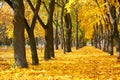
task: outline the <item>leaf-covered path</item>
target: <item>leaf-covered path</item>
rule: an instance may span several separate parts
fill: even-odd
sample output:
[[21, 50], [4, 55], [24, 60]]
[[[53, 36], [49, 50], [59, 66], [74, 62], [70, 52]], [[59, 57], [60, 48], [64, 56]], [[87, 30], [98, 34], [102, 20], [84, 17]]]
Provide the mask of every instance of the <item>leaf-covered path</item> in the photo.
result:
[[62, 50], [55, 51], [56, 57], [55, 59], [52, 59], [48, 61], [44, 61], [43, 58], [43, 52], [42, 54], [40, 50], [38, 50], [39, 55], [40, 65], [36, 66], [32, 66], [31, 63], [31, 59], [30, 52], [31, 51], [27, 50], [27, 59], [29, 63], [29, 68], [25, 69], [18, 68], [14, 68], [13, 62], [14, 64], [13, 56], [13, 52], [11, 49], [5, 50], [0, 49], [0, 80], [119, 80], [120, 78], [120, 62], [117, 62], [117, 60], [116, 55], [113, 56], [109, 56], [109, 54], [102, 51], [93, 47], [88, 47], [88, 46], [78, 50], [72, 49], [74, 50], [70, 53], [64, 54], [63, 55]]

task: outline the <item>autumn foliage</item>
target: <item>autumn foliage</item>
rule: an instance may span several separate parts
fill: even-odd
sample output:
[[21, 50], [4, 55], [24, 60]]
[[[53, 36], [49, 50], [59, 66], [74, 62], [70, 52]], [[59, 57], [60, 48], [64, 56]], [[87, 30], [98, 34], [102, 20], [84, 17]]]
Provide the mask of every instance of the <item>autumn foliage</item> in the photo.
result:
[[92, 47], [86, 46], [88, 47], [84, 47], [78, 50], [72, 49], [72, 52], [71, 52], [67, 54], [63, 54], [61, 50], [55, 50], [56, 56], [57, 57], [48, 61], [44, 61], [43, 58], [43, 53], [40, 52], [42, 51], [38, 49], [40, 64], [41, 65], [36, 66], [32, 66], [30, 60], [31, 62], [31, 58], [30, 51], [31, 50], [27, 49], [27, 59], [29, 63], [29, 68], [25, 69], [16, 67], [15, 68], [13, 64], [14, 62], [13, 57], [13, 53], [12, 49], [9, 48], [5, 50], [6, 49], [1, 48], [0, 51], [0, 79], [3, 80], [97, 80], [119, 80], [120, 78], [120, 64], [117, 60], [116, 55], [112, 56], [109, 56], [109, 54], [102, 51], [93, 47]]

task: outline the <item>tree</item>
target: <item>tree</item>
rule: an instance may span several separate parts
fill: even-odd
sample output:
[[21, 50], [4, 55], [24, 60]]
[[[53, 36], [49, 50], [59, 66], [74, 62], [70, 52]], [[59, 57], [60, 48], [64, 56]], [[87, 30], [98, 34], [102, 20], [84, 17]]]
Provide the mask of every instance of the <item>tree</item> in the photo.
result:
[[13, 2], [12, 0], [14, 11], [14, 51], [15, 65], [23, 67], [28, 67], [27, 61], [26, 58], [25, 45], [24, 30], [24, 24], [25, 26], [24, 19], [24, 9], [23, 0], [14, 0]]
[[72, 22], [71, 18], [70, 13], [66, 13], [65, 16], [66, 29], [66, 52], [71, 52], [71, 40], [72, 28]]
[[55, 46], [56, 50], [58, 50], [59, 40], [59, 36], [58, 27], [59, 25], [58, 20], [59, 16], [58, 15], [58, 10], [54, 16], [55, 19], [54, 22], [56, 28], [55, 31], [55, 39], [54, 37], [55, 42]]
[[61, 46], [65, 55], [66, 52], [65, 47], [66, 47], [65, 42], [64, 32], [63, 21], [64, 12], [65, 4], [64, 0], [61, 0], [61, 6], [60, 19], [60, 24], [61, 36]]
[[[52, 25], [53, 19], [53, 15], [55, 4], [55, 0], [51, 0], [49, 1], [49, 5], [48, 10], [45, 4], [45, 7], [48, 13], [47, 23], [45, 24], [39, 16], [37, 14], [37, 18], [42, 27], [44, 28], [45, 32], [45, 46], [44, 55], [44, 59], [47, 60], [51, 59], [51, 57], [56, 57], [54, 55], [54, 51], [53, 38], [53, 23]], [[30, 6], [33, 12], [35, 13], [35, 10], [33, 5], [29, 3]], [[29, 1], [31, 0], [26, 0]]]
[[53, 23], [52, 25], [53, 21], [53, 15], [55, 4], [55, 0], [50, 0], [49, 3], [49, 9], [48, 9], [49, 11], [48, 15], [49, 13], [46, 26], [44, 26], [45, 28], [45, 51], [44, 54], [45, 52], [44, 59], [46, 60], [50, 59], [52, 57], [56, 57], [54, 55], [54, 51], [53, 38]]
[[[25, 24], [24, 25], [26, 29], [29, 36], [30, 42], [31, 50], [32, 54], [31, 52], [32, 56], [32, 64], [35, 65], [39, 64], [39, 62], [36, 48], [36, 44], [34, 36], [34, 31], [33, 33], [34, 29], [36, 20], [35, 21], [36, 17], [37, 16], [35, 15], [33, 19], [34, 19], [32, 23], [31, 25], [32, 27], [29, 26], [25, 17], [24, 18]], [[9, 7], [13, 8], [14, 11], [14, 9], [13, 4], [14, 3], [9, 0], [4, 0], [11, 6]], [[38, 13], [39, 9], [39, 7], [37, 9], [37, 13], [36, 14]], [[40, 4], [40, 1], [38, 5], [35, 6], [39, 6]]]
[[76, 24], [76, 49], [78, 49], [78, 25], [79, 27], [78, 23], [79, 25], [78, 18], [78, 9], [76, 9], [75, 12]]
[[[36, 9], [35, 7], [36, 10], [32, 19], [32, 22], [30, 28], [29, 26], [26, 19], [24, 19], [26, 24], [25, 26], [29, 37], [31, 50], [32, 56], [32, 64], [34, 65], [38, 65], [39, 63], [37, 52], [35, 39], [34, 32], [36, 22], [38, 13], [40, 8], [41, 0], [37, 0], [36, 5]], [[29, 0], [28, 1], [28, 3], [32, 5], [31, 1]]]

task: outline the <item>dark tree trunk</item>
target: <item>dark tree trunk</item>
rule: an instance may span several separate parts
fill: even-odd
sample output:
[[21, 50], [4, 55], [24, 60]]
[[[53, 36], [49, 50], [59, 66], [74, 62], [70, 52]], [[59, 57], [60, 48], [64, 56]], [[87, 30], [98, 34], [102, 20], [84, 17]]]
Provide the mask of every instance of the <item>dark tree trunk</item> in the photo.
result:
[[53, 28], [52, 25], [50, 25], [48, 26], [47, 24], [47, 28], [45, 30], [45, 46], [44, 59], [47, 60], [51, 59], [52, 56], [54, 58], [55, 57], [54, 53], [54, 49], [53, 38], [53, 34], [52, 36], [53, 32], [51, 29]]
[[75, 13], [77, 14], [75, 14], [76, 18], [76, 49], [78, 49], [78, 11], [77, 8]]
[[61, 0], [62, 6], [61, 6], [60, 19], [60, 24], [61, 36], [61, 47], [63, 50], [64, 55], [66, 53], [65, 46], [66, 46], [65, 43], [64, 30], [63, 26], [63, 22], [64, 10], [65, 5], [64, 4], [64, 0]]
[[120, 59], [120, 41], [119, 34], [118, 27], [120, 16], [120, 0], [118, 0], [119, 4], [118, 14], [118, 18], [117, 21], [118, 19], [117, 24], [116, 30], [118, 30], [114, 32], [118, 32], [117, 35], [118, 33], [118, 38], [117, 36], [116, 41], [117, 43], [116, 48], [118, 55], [118, 59]]
[[67, 52], [71, 52], [71, 36], [72, 30], [71, 32], [72, 28], [72, 25], [70, 13], [66, 13], [65, 17], [66, 29], [66, 50]]
[[116, 49], [118, 57], [119, 60], [120, 58], [120, 38], [115, 38], [116, 42]]
[[32, 56], [32, 65], [38, 65], [39, 63], [37, 52], [36, 45], [36, 43], [33, 31], [31, 31], [29, 36], [28, 34], [29, 37], [30, 43], [31, 52]]
[[112, 32], [108, 33], [110, 34], [109, 38], [108, 38], [109, 50], [110, 55], [113, 55], [113, 36]]
[[[27, 20], [25, 19], [24, 18], [25, 22], [26, 26], [25, 26], [29, 37], [31, 50], [32, 58], [32, 64], [34, 65], [38, 65], [39, 63], [39, 61], [37, 53], [36, 43], [34, 35], [34, 30], [36, 22], [38, 16], [39, 8], [40, 10], [41, 0], [37, 0], [37, 3], [35, 8], [34, 15], [32, 19], [32, 22], [30, 28], [28, 24], [27, 25]], [[27, 0], [32, 10], [34, 8], [30, 0]]]
[[[53, 38], [53, 26], [52, 25], [53, 19], [54, 5], [55, 7], [54, 3], [55, 5], [55, 0], [49, 0], [49, 9], [47, 9], [48, 13], [47, 25], [45, 25], [41, 19], [38, 15], [38, 14], [35, 15], [35, 18], [36, 20], [36, 16], [38, 20], [40, 24], [41, 24], [45, 31], [45, 46], [44, 55], [44, 59], [47, 60], [51, 58], [51, 56], [54, 57], [54, 51]], [[34, 13], [34, 14], [38, 12], [34, 11], [36, 10], [31, 3], [30, 0], [27, 0], [31, 8]], [[40, 1], [41, 3], [41, 0]]]
[[50, 49], [50, 45], [53, 45], [51, 44], [50, 43], [50, 36], [48, 36], [52, 34], [49, 33], [49, 29], [47, 27], [45, 30], [45, 48], [44, 55], [44, 59], [47, 60], [51, 59]]
[[[55, 47], [57, 51], [58, 49], [58, 43], [59, 45], [58, 40], [59, 40], [58, 37], [58, 25], [57, 26], [56, 24], [55, 36]], [[56, 20], [57, 24], [58, 24], [58, 20], [57, 22]]]
[[45, 30], [45, 46], [44, 59], [47, 60], [49, 60], [52, 56], [54, 58], [55, 57], [54, 53], [54, 49], [53, 36], [53, 23], [52, 25], [53, 19], [53, 15], [55, 4], [55, 0], [50, 0], [49, 5], [49, 12], [48, 16], [47, 25], [42, 27], [46, 27], [44, 28]]
[[[49, 41], [50, 41], [50, 55], [51, 55], [51, 57], [53, 57], [53, 58], [55, 57], [55, 54], [54, 54], [54, 42], [53, 41], [55, 39], [53, 38], [53, 25], [52, 25], [52, 22], [51, 25], [49, 25], [50, 31], [49, 31], [51, 35], [49, 35]], [[53, 21], [52, 21], [53, 22]]]
[[[31, 48], [32, 60], [32, 64], [35, 65], [40, 63], [38, 61], [37, 50], [35, 50], [36, 48], [36, 43], [33, 41], [35, 41], [34, 38], [34, 32], [33, 32], [35, 25], [36, 20], [38, 11], [39, 11], [39, 7], [37, 6], [39, 6], [41, 2], [40, 1], [37, 3], [40, 3], [36, 5], [37, 9], [35, 10], [37, 11], [34, 16], [33, 19], [31, 27], [32, 27], [31, 29], [30, 26], [28, 24], [26, 19], [25, 18], [24, 16], [25, 26], [26, 29], [31, 43], [30, 44]], [[9, 0], [5, 0], [10, 6], [10, 7], [14, 9], [12, 10], [16, 9], [13, 7], [13, 3]], [[34, 8], [33, 5], [32, 5], [30, 0], [28, 0], [28, 2], [31, 8]], [[33, 48], [32, 49], [32, 47], [33, 47]]]
[[24, 21], [24, 9], [23, 0], [13, 0], [14, 14], [15, 15], [14, 18], [14, 51], [15, 65], [23, 67], [28, 67], [27, 61], [26, 58], [25, 45], [24, 30], [24, 24], [25, 26]]

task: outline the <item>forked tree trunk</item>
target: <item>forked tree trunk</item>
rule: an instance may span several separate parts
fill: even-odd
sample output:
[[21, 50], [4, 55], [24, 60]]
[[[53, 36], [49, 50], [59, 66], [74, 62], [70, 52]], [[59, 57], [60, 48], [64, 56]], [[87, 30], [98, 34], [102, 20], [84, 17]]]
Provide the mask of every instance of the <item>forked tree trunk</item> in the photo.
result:
[[53, 38], [53, 23], [52, 25], [53, 19], [53, 15], [55, 4], [55, 0], [50, 0], [49, 5], [49, 12], [48, 16], [47, 25], [45, 26], [43, 26], [45, 30], [45, 45], [44, 58], [45, 60], [49, 60], [52, 56], [54, 58], [55, 57], [54, 53], [54, 49]]
[[56, 21], [57, 23], [55, 33], [55, 46], [56, 50], [58, 50], [58, 46], [59, 44], [58, 39], [59, 41], [58, 34], [58, 20]]
[[[31, 29], [30, 26], [28, 25], [27, 21], [24, 16], [24, 21], [25, 21], [25, 27], [28, 34], [30, 42], [30, 47], [31, 47], [31, 54], [32, 54], [32, 64], [35, 65], [39, 64], [39, 61], [38, 61], [38, 55], [37, 55], [36, 44], [34, 39], [34, 32], [33, 31], [34, 28], [32, 28], [32, 30]], [[5, 0], [14, 11], [13, 3], [10, 0]], [[30, 1], [28, 0], [30, 7], [34, 8]], [[39, 4], [36, 5], [39, 6]], [[36, 10], [38, 10], [38, 8]], [[33, 27], [35, 26], [33, 25]], [[35, 19], [35, 18], [34, 19]], [[34, 20], [35, 21], [35, 20]], [[34, 23], [35, 23], [35, 22]]]
[[14, 18], [14, 51], [15, 65], [23, 67], [28, 67], [27, 61], [26, 58], [25, 45], [24, 30], [24, 24], [25, 26], [24, 21], [24, 9], [23, 0], [13, 0], [14, 14], [15, 15]]
[[[34, 30], [37, 18], [40, 7], [41, 3], [41, 0], [37, 0], [36, 4], [35, 11], [32, 12], [34, 12], [34, 16], [33, 16], [31, 25], [30, 28], [28, 24], [27, 23], [26, 18], [25, 21], [26, 26], [25, 27], [27, 31], [29, 37], [30, 43], [31, 52], [32, 58], [32, 64], [34, 65], [38, 65], [39, 63], [37, 52], [36, 43], [34, 35]], [[34, 7], [31, 2], [30, 0], [27, 0], [32, 10], [33, 8], [34, 10]]]

